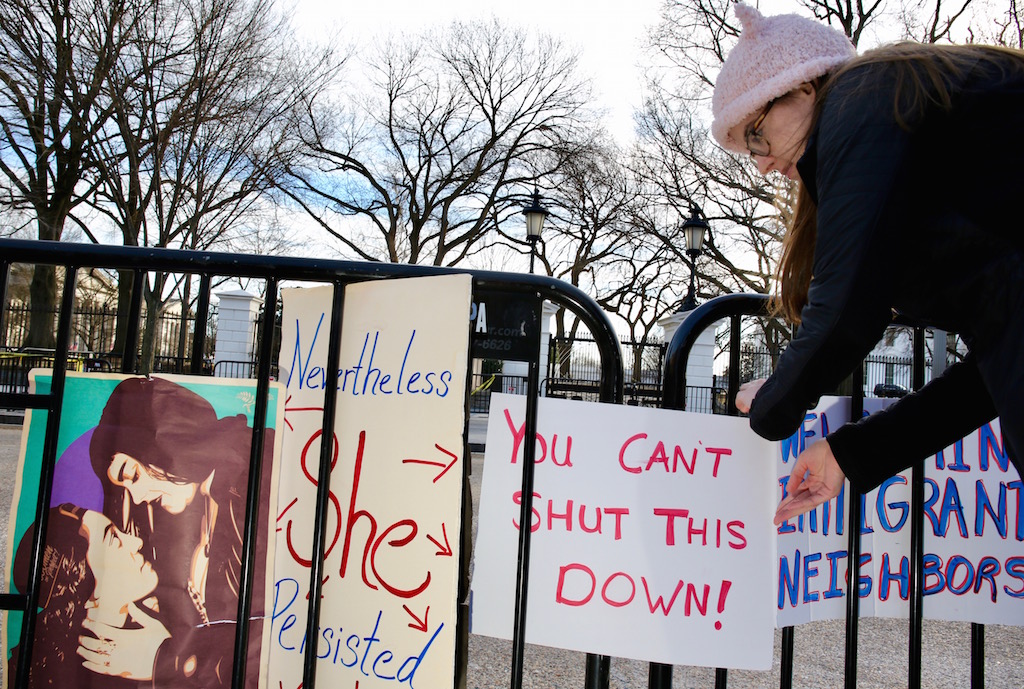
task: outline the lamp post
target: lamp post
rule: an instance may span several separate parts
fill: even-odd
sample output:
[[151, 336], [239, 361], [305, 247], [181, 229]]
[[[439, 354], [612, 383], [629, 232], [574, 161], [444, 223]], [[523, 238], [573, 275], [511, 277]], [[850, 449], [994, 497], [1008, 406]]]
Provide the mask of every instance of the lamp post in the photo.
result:
[[525, 215], [526, 221], [526, 239], [530, 246], [530, 273], [534, 273], [534, 261], [536, 253], [536, 244], [540, 239], [544, 221], [549, 212], [540, 205], [540, 195], [535, 186], [532, 196], [532, 203], [521, 212]]
[[697, 305], [695, 294], [695, 262], [702, 250], [705, 234], [710, 228], [702, 213], [697, 206], [691, 204], [691, 214], [683, 224], [681, 228], [685, 239], [686, 253], [690, 259], [690, 279], [688, 292], [680, 306], [679, 312], [693, 311]]

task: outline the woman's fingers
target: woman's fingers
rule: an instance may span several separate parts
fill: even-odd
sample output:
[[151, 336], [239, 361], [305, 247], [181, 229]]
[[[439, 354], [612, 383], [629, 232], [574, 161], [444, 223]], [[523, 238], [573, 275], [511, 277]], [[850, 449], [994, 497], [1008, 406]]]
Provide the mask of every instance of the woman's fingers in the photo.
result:
[[838, 464], [827, 441], [823, 440], [813, 444], [804, 450], [797, 459], [786, 487], [786, 496], [778, 505], [774, 519], [776, 525], [788, 519], [808, 511], [839, 494], [845, 482], [845, 476]]

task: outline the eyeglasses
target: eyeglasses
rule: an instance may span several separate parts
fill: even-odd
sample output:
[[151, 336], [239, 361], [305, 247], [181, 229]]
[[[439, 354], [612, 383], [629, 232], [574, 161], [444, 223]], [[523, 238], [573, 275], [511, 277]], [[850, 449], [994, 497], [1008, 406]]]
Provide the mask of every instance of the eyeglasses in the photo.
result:
[[745, 131], [745, 145], [752, 156], [770, 156], [770, 144], [765, 138], [761, 129], [764, 121], [776, 101], [772, 99], [757, 118]]

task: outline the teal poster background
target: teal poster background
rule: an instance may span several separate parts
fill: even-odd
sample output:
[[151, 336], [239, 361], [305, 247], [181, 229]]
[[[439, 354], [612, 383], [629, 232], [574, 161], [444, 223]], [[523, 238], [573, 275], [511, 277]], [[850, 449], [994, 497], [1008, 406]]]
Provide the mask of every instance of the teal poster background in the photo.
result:
[[[9, 522], [7, 558], [5, 573], [8, 591], [17, 592], [12, 580], [13, 558], [21, 539], [35, 518], [48, 410], [27, 410], [23, 431], [21, 455]], [[129, 376], [124, 375], [69, 372], [66, 377], [56, 452], [58, 470], [72, 445], [96, 427], [107, 401], [115, 387]], [[160, 376], [190, 390], [207, 400], [220, 418], [244, 415], [248, 426], [253, 426], [257, 385], [256, 380], [221, 379], [208, 377], [164, 375]], [[283, 419], [282, 386], [272, 383], [269, 393], [266, 428], [277, 431]], [[17, 645], [22, 616], [20, 612], [8, 611], [4, 626], [4, 661], [8, 658], [11, 648]], [[45, 395], [50, 393], [52, 378], [50, 369], [30, 371], [30, 392]], [[211, 457], [211, 465], [216, 464], [216, 457]]]

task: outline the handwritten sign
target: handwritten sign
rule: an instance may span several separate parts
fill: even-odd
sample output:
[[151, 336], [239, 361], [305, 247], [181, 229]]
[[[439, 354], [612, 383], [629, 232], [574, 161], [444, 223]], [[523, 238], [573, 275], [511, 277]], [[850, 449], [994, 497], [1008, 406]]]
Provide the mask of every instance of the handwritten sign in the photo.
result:
[[[925, 462], [924, 617], [931, 619], [1024, 626], [1024, 518], [1021, 513], [1023, 484], [1007, 457], [996, 419]], [[810, 513], [779, 526], [778, 596], [779, 626], [814, 620], [841, 618], [845, 612], [844, 593], [849, 562], [847, 556], [848, 491]], [[895, 476], [862, 498], [862, 553], [857, 569], [862, 612], [865, 616], [906, 617], [909, 606], [910, 560], [910, 471]], [[778, 444], [777, 464], [779, 496], [785, 485], [793, 458], [849, 418], [849, 400], [824, 397], [817, 408], [808, 413], [800, 430], [793, 437]], [[865, 400], [866, 412], [877, 412], [887, 403], [880, 400]]]
[[[462, 275], [360, 283], [346, 287], [340, 364], [336, 381], [326, 378], [332, 292], [331, 287], [285, 290], [280, 365], [287, 388], [285, 444], [278, 511], [270, 679], [271, 687], [291, 689], [301, 686], [303, 654], [307, 643], [316, 643], [318, 682], [344, 689], [401, 686], [425, 688], [453, 686], [465, 415], [465, 400], [471, 279]], [[315, 640], [305, 639], [315, 502], [321, 442], [324, 390], [329, 384], [337, 387], [337, 410], [328, 509], [320, 626]]]
[[[537, 471], [533, 503], [527, 641], [544, 645], [674, 664], [763, 669], [770, 660], [773, 628], [845, 616], [848, 571], [849, 489], [815, 510], [773, 528], [770, 517], [782, 496], [795, 457], [850, 418], [849, 398], [824, 398], [792, 437], [774, 444], [756, 438], [744, 419], [541, 398], [536, 445]], [[924, 616], [930, 619], [1024, 626], [1024, 485], [1008, 459], [996, 419], [925, 462]], [[522, 397], [494, 395], [490, 412], [473, 585], [473, 632], [503, 638], [511, 637], [520, 505], [525, 403]], [[905, 471], [861, 498], [862, 553], [855, 578], [863, 616], [906, 617], [909, 606], [910, 564], [910, 475]], [[892, 401], [866, 400], [866, 412], [875, 413]]]
[[774, 509], [772, 452], [774, 445], [751, 434], [744, 419], [541, 398], [536, 439], [525, 439], [525, 397], [494, 394], [491, 403], [474, 570], [472, 632], [511, 639], [521, 497], [522, 451], [525, 442], [536, 442], [536, 478], [531, 522], [532, 544], [526, 639], [531, 643], [665, 663], [763, 669], [771, 667], [774, 619], [774, 529], [770, 523]]

